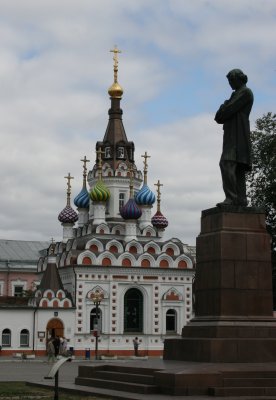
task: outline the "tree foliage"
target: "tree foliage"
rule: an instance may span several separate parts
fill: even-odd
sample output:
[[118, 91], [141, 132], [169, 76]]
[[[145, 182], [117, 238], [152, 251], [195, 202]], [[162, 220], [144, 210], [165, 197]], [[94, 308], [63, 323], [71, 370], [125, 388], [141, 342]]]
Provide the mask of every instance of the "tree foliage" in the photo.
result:
[[273, 290], [274, 310], [276, 307], [276, 115], [269, 112], [256, 120], [256, 129], [251, 133], [252, 151], [252, 170], [248, 175], [247, 183], [248, 185], [248, 194], [251, 205], [264, 208], [266, 215], [267, 230], [271, 234], [272, 240], [271, 244], [272, 254], [272, 262]]
[[252, 206], [256, 206], [264, 208], [266, 213], [266, 218], [267, 228], [272, 237], [272, 251], [276, 254], [276, 115], [269, 112], [256, 121], [256, 129], [251, 133], [252, 151], [252, 170], [248, 175], [248, 195]]

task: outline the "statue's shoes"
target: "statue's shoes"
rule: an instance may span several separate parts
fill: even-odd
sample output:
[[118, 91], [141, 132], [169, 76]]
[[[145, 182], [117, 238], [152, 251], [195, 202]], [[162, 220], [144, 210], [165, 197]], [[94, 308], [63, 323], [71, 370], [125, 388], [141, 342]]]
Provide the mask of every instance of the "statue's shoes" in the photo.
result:
[[225, 199], [224, 201], [216, 204], [216, 206], [220, 207], [221, 206], [234, 205], [234, 202], [233, 201], [229, 199]]

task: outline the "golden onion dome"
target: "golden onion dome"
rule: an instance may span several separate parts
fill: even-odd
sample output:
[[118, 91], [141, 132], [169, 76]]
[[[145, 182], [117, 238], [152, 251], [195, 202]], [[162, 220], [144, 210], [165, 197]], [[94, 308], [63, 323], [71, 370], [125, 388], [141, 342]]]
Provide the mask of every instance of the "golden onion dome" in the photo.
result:
[[119, 82], [114, 82], [109, 89], [108, 92], [111, 98], [121, 98], [123, 94], [123, 90], [121, 86], [117, 83]]

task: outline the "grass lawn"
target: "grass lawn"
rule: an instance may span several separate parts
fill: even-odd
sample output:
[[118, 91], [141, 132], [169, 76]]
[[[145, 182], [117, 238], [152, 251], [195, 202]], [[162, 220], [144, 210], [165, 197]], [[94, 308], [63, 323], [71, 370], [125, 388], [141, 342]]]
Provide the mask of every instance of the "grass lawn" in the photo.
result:
[[[5, 397], [5, 400], [9, 398], [13, 399], [16, 397], [17, 400], [26, 400], [29, 398], [33, 400], [37, 399], [46, 400], [52, 400], [53, 398], [54, 389], [52, 387], [51, 389], [32, 386], [27, 385], [23, 382], [0, 382], [0, 400]], [[81, 396], [68, 394], [63, 392], [59, 389], [59, 400], [79, 400], [83, 399], [88, 400], [112, 400], [109, 398], [98, 397], [92, 396]]]

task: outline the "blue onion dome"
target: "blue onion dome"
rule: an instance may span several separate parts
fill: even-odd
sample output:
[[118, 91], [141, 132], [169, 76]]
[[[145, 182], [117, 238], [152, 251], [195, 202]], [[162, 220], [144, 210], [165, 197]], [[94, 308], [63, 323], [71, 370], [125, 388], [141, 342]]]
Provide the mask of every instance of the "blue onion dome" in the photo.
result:
[[110, 192], [108, 188], [106, 187], [102, 181], [98, 181], [90, 193], [90, 197], [94, 202], [107, 201], [110, 197]]
[[126, 204], [120, 209], [120, 213], [123, 219], [127, 219], [125, 220], [132, 219], [137, 219], [141, 217], [142, 213], [142, 212], [138, 206], [133, 198], [130, 198]]
[[146, 184], [144, 184], [135, 197], [135, 200], [138, 205], [152, 205], [155, 201], [155, 195], [149, 188]]
[[74, 223], [78, 220], [78, 216], [76, 212], [74, 211], [70, 205], [67, 205], [60, 213], [58, 216], [58, 220], [63, 223]]
[[87, 187], [83, 187], [80, 193], [75, 197], [74, 202], [75, 206], [79, 208], [83, 208], [88, 209], [89, 207], [89, 194], [86, 188]]
[[165, 229], [168, 225], [168, 220], [163, 215], [161, 212], [162, 211], [157, 211], [153, 217], [152, 217], [151, 221], [153, 226], [157, 228], [158, 229]]

